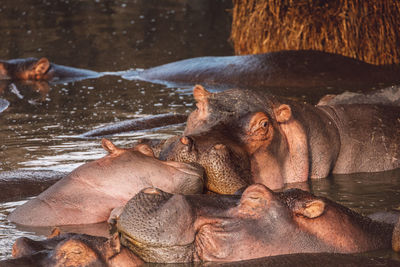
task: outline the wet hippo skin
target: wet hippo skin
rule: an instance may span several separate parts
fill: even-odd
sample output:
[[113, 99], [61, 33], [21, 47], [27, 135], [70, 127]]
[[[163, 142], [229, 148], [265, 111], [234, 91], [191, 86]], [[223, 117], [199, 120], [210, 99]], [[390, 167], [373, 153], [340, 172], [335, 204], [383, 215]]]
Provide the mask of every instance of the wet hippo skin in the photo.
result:
[[393, 225], [373, 221], [323, 197], [317, 197], [305, 191], [294, 189], [278, 193], [273, 192], [261, 184], [256, 184], [248, 187], [241, 196], [225, 195], [173, 195], [154, 188], [144, 189], [129, 201], [116, 221], [116, 226], [121, 236], [121, 243], [127, 246], [145, 261], [163, 263], [202, 261], [238, 261], [283, 254], [328, 252], [341, 253], [353, 253], [392, 247], [392, 236], [395, 241], [392, 248], [398, 248], [399, 239], [395, 237]]
[[263, 54], [219, 57], [203, 57], [187, 59], [143, 70], [128, 72], [121, 77], [132, 80], [136, 79], [163, 84], [193, 85], [202, 84], [211, 87], [231, 87], [259, 89], [272, 89], [276, 87], [294, 87], [292, 88], [326, 86], [349, 87], [368, 86], [368, 88], [379, 83], [393, 83], [400, 81], [399, 70], [396, 66], [392, 68], [372, 65], [355, 59], [335, 54], [309, 50], [290, 50]]
[[80, 135], [80, 137], [87, 138], [103, 136], [110, 135], [123, 132], [132, 131], [137, 131], [155, 128], [170, 125], [178, 124], [186, 122], [188, 115], [171, 113], [166, 114], [161, 114], [149, 116], [144, 117], [135, 119], [127, 120], [97, 128], [84, 133]]
[[[202, 154], [201, 146], [210, 146], [203, 135], [213, 141], [213, 145], [222, 144], [228, 150], [241, 157], [243, 162], [250, 161], [251, 183], [262, 183], [273, 189], [282, 188], [285, 183], [304, 182], [309, 178], [323, 178], [332, 173], [342, 174], [385, 171], [400, 167], [400, 106], [366, 105], [361, 104], [313, 106], [288, 99], [247, 90], [233, 89], [218, 93], [210, 93], [201, 86], [195, 86], [194, 93], [197, 109], [190, 114], [183, 137], [166, 149], [166, 158], [177, 160], [189, 150], [194, 154]], [[236, 162], [229, 155], [226, 162]], [[192, 158], [181, 161], [190, 162], [197, 158]], [[199, 162], [204, 165], [215, 163]]]
[[192, 193], [201, 193], [203, 189], [203, 169], [186, 163], [161, 161], [155, 158], [149, 146], [141, 144], [129, 149], [120, 149], [106, 139], [102, 140], [102, 146], [110, 153], [102, 158], [82, 165], [43, 192], [35, 198], [16, 208], [8, 217], [9, 221], [28, 226], [48, 226], [95, 223], [106, 221], [114, 208], [122, 206], [132, 197], [143, 188], [150, 186], [157, 186], [169, 192]]
[[347, 91], [341, 94], [336, 95], [334, 94], [329, 94], [320, 99], [317, 105], [327, 105], [350, 104], [374, 104], [395, 105], [400, 106], [400, 86], [391, 86], [386, 88], [385, 88], [368, 93], [365, 94], [361, 93], [349, 92]]

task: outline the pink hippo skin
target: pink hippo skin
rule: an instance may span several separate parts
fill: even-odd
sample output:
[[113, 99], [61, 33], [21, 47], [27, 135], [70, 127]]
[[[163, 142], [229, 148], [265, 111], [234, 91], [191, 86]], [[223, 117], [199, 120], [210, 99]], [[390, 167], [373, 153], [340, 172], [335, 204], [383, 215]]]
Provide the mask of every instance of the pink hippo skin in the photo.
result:
[[178, 162], [160, 161], [154, 157], [153, 152], [149, 146], [141, 144], [129, 149], [118, 148], [107, 139], [102, 139], [102, 146], [109, 152], [107, 156], [81, 166], [43, 192], [35, 198], [18, 207], [8, 216], [9, 220], [15, 223], [31, 226], [48, 226], [96, 223], [106, 221], [114, 208], [122, 206], [132, 197], [143, 188], [153, 186], [160, 188], [168, 192], [183, 193], [181, 194], [199, 193], [203, 192], [203, 169], [188, 164]]
[[246, 260], [283, 254], [328, 252], [333, 253], [356, 253], [385, 248], [392, 248], [398, 251], [399, 246], [398, 229], [400, 222], [396, 226], [374, 221], [330, 200], [299, 189], [293, 189], [276, 193], [261, 184], [255, 184], [248, 187], [241, 196], [233, 195], [173, 195], [154, 188], [144, 189], [126, 204], [122, 213], [116, 220], [116, 226], [121, 236], [121, 243], [129, 248], [146, 262], [168, 263], [202, 261], [222, 261], [226, 262]]
[[[227, 172], [232, 179], [232, 165], [240, 169], [242, 173], [247, 173], [244, 168], [249, 168], [251, 178], [243, 177], [246, 184], [261, 183], [272, 189], [282, 188], [285, 183], [304, 182], [311, 178], [325, 178], [331, 173], [343, 174], [386, 171], [400, 167], [400, 106], [390, 106], [358, 104], [314, 106], [284, 98], [247, 90], [234, 89], [216, 93], [210, 93], [201, 86], [195, 86], [194, 93], [197, 109], [190, 114], [183, 137], [165, 149], [160, 155], [169, 160], [180, 160], [186, 162], [197, 162], [205, 167], [206, 173], [209, 165], [214, 166], [216, 161], [203, 156], [213, 145], [220, 159], [219, 166], [227, 166], [228, 171], [220, 172], [221, 177], [213, 180], [225, 179], [223, 175]], [[231, 193], [240, 188], [236, 187], [226, 193]]]

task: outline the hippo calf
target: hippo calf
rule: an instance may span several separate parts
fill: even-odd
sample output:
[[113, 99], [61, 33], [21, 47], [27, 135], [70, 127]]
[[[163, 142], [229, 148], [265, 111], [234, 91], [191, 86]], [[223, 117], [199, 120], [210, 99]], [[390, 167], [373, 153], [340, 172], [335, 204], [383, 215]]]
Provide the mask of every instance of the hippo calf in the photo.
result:
[[[272, 189], [282, 188], [286, 183], [305, 182], [309, 178], [325, 178], [331, 173], [343, 174], [386, 171], [400, 167], [400, 106], [391, 106], [359, 104], [314, 106], [288, 99], [247, 90], [232, 89], [217, 93], [211, 93], [201, 86], [195, 86], [194, 93], [197, 109], [189, 115], [183, 137], [166, 147], [161, 154], [165, 159], [193, 162], [200, 158], [206, 158], [201, 164], [207, 169], [207, 165], [215, 166], [214, 161], [207, 161], [207, 157], [200, 156], [211, 146], [224, 147], [219, 158], [227, 162], [225, 172], [219, 172], [220, 176], [213, 180], [226, 179], [223, 174], [232, 172], [233, 168], [228, 166], [236, 165], [245, 174], [246, 169], [251, 172], [250, 183], [262, 183]], [[234, 163], [240, 158], [241, 164]], [[236, 188], [227, 193], [233, 193]]]
[[43, 80], [54, 82], [63, 82], [76, 81], [89, 78], [97, 78], [104, 75], [101, 73], [89, 70], [70, 67], [50, 63], [48, 59], [43, 57], [39, 59], [34, 58], [30, 58], [6, 60], [0, 60], [0, 80], [34, 80], [38, 81]]
[[146, 262], [169, 263], [201, 261], [238, 261], [283, 254], [324, 252], [343, 253], [354, 253], [385, 248], [399, 249], [400, 221], [395, 230], [393, 225], [373, 221], [325, 198], [315, 196], [298, 188], [279, 193], [275, 193], [263, 185], [256, 184], [248, 187], [241, 196], [229, 195], [190, 195], [170, 194], [154, 188], [144, 189], [129, 201], [116, 221], [116, 227], [121, 236], [121, 243], [129, 248]]
[[149, 146], [141, 144], [129, 149], [118, 148], [107, 139], [102, 139], [102, 146], [110, 153], [102, 158], [82, 165], [43, 192], [35, 198], [16, 208], [7, 218], [11, 221], [22, 225], [33, 226], [47, 226], [98, 223], [106, 221], [114, 208], [122, 206], [132, 197], [142, 189], [151, 186], [155, 186], [172, 193], [192, 194], [203, 192], [203, 169], [189, 164], [177, 162], [161, 161], [154, 157], [153, 152]]

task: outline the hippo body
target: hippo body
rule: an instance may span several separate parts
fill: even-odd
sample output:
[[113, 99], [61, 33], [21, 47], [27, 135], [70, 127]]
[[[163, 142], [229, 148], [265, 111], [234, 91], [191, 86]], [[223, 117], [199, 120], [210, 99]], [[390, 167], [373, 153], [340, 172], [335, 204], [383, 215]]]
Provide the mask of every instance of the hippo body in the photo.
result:
[[110, 135], [123, 132], [133, 131], [137, 131], [149, 129], [176, 124], [180, 124], [186, 122], [187, 117], [188, 116], [184, 114], [169, 113], [165, 114], [161, 114], [144, 117], [135, 119], [127, 120], [115, 123], [94, 129], [84, 133], [80, 135], [80, 137], [87, 138], [103, 136]]
[[385, 88], [368, 93], [367, 94], [351, 92], [347, 91], [338, 95], [332, 94], [325, 95], [324, 97], [319, 100], [318, 105], [327, 105], [350, 104], [374, 104], [395, 105], [400, 106], [400, 86], [392, 86]]
[[[260, 183], [248, 187], [241, 196], [216, 195], [211, 198], [207, 195], [174, 195], [152, 188], [144, 189], [127, 203], [121, 215], [117, 218], [116, 226], [121, 236], [121, 243], [128, 247], [145, 261], [163, 263], [202, 261], [238, 261], [284, 254], [329, 252], [338, 253], [353, 253], [392, 247], [392, 236], [396, 235], [393, 225], [373, 221], [329, 200], [298, 189], [275, 193]], [[397, 245], [400, 240], [393, 237]]]
[[0, 61], [0, 80], [27, 80], [56, 82], [60, 83], [65, 82], [78, 81], [84, 79], [101, 77], [104, 74], [89, 70], [70, 67], [50, 63], [47, 58], [35, 59], [37, 58], [25, 58], [23, 59], [15, 59], [4, 61], [5, 60]]
[[[250, 183], [261, 183], [273, 189], [282, 188], [285, 183], [304, 182], [309, 178], [326, 178], [331, 172], [341, 174], [384, 171], [400, 167], [400, 106], [367, 105], [359, 104], [348, 105], [314, 106], [287, 99], [246, 90], [229, 90], [218, 93], [211, 93], [200, 86], [194, 88], [194, 95], [197, 102], [197, 109], [190, 114], [184, 134], [185, 136], [165, 149], [161, 154], [167, 159], [188, 162], [196, 161], [202, 151], [199, 147], [210, 145], [198, 136], [205, 136], [214, 141], [213, 145], [223, 144], [225, 149], [241, 157], [243, 162], [250, 161], [251, 176]], [[232, 169], [231, 158], [226, 165], [228, 174]], [[191, 156], [181, 160], [181, 154], [187, 154], [187, 150]], [[211, 162], [198, 162], [207, 168], [207, 164], [215, 164]], [[226, 193], [233, 193], [240, 188], [236, 187]], [[182, 142], [185, 138], [191, 140]]]
[[156, 159], [149, 146], [139, 145], [130, 149], [121, 149], [114, 146], [110, 141], [103, 139], [103, 147], [111, 153], [98, 160], [84, 164], [50, 187], [35, 198], [18, 207], [9, 215], [8, 219], [13, 222], [24, 225], [33, 226], [48, 226], [95, 223], [106, 221], [114, 208], [122, 206], [132, 197], [143, 188], [150, 186], [157, 186], [169, 192], [192, 193], [201, 193], [203, 189], [203, 170], [188, 164], [176, 162], [166, 162]]
[[397, 68], [392, 69], [380, 66], [372, 65], [358, 60], [335, 54], [310, 50], [290, 50], [263, 54], [219, 57], [202, 57], [187, 59], [143, 70], [128, 72], [121, 77], [132, 80], [141, 80], [169, 85], [189, 85], [202, 84], [214, 88], [228, 88], [233, 87], [250, 89], [269, 89], [276, 93], [273, 88], [291, 87], [296, 88], [330, 86], [350, 88], [370, 86], [380, 83], [392, 83], [400, 80], [399, 72]]

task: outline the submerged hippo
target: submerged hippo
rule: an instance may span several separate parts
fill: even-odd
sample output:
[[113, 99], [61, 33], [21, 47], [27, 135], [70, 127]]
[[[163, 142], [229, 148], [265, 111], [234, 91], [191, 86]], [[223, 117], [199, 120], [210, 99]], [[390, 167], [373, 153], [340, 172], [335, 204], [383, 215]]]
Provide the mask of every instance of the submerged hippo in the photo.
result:
[[48, 59], [43, 57], [39, 59], [34, 58], [30, 58], [6, 60], [0, 60], [0, 81], [5, 79], [10, 80], [44, 80], [52, 82], [65, 82], [74, 81], [91, 78], [97, 78], [104, 75], [101, 73], [89, 70], [70, 67], [50, 63]]
[[399, 249], [399, 224], [394, 231], [394, 225], [377, 222], [354, 212], [347, 208], [322, 197], [317, 197], [305, 191], [294, 189], [279, 193], [275, 193], [263, 185], [257, 184], [248, 187], [241, 196], [225, 195], [188, 195], [170, 194], [154, 188], [144, 189], [129, 201], [116, 221], [116, 227], [121, 236], [121, 243], [129, 248], [146, 262], [170, 263], [200, 261], [238, 261], [283, 254], [327, 252], [342, 253], [354, 253], [385, 248]]
[[114, 208], [122, 206], [139, 191], [145, 187], [154, 186], [161, 188], [167, 192], [187, 194], [203, 192], [203, 169], [186, 163], [162, 161], [155, 158], [150, 147], [143, 144], [138, 145], [130, 149], [124, 149], [118, 148], [106, 139], [102, 139], [103, 148], [110, 152], [107, 156], [92, 162], [87, 163], [79, 167], [35, 198], [16, 208], [7, 218], [11, 221], [22, 225], [35, 226], [48, 226], [95, 223], [106, 221]]
[[199, 85], [194, 90], [194, 97], [197, 103], [197, 109], [190, 114], [184, 134], [186, 138], [181, 138], [176, 148], [168, 148], [166, 158], [176, 160], [190, 152], [191, 159], [182, 161], [190, 162], [197, 158], [192, 154], [201, 154], [203, 150], [198, 148], [204, 146], [209, 147], [209, 143], [197, 136], [208, 136], [216, 144], [221, 143], [230, 150], [241, 156], [243, 162], [250, 161], [251, 175], [251, 183], [261, 183], [273, 189], [282, 188], [285, 183], [304, 182], [309, 178], [323, 178], [332, 173], [342, 174], [384, 171], [400, 167], [400, 106], [365, 105], [357, 104], [350, 105], [314, 106], [266, 94], [245, 90], [229, 90], [218, 93], [211, 93]]
[[400, 106], [400, 86], [391, 86], [386, 88], [380, 89], [366, 94], [351, 92], [347, 91], [338, 95], [332, 94], [325, 95], [324, 97], [319, 100], [318, 105], [327, 105], [350, 104], [376, 104], [395, 105]]
[[[188, 85], [192, 86], [199, 83], [210, 87], [225, 88], [233, 87], [259, 89], [270, 89], [275, 93], [282, 92], [282, 87], [302, 88], [335, 86], [341, 88], [369, 87], [381, 83], [391, 83], [400, 81], [400, 70], [396, 67], [391, 68], [373, 65], [351, 58], [335, 54], [310, 50], [295, 50], [291, 51], [280, 51], [263, 54], [219, 57], [203, 57], [187, 59], [147, 69], [135, 71], [129, 71], [121, 77], [131, 80], [141, 80], [169, 85]], [[289, 90], [291, 95], [296, 92]], [[277, 92], [275, 88], [279, 88]]]
[[0, 261], [0, 266], [111, 266], [119, 267], [126, 266], [139, 266], [143, 264], [143, 261], [128, 249], [120, 245], [118, 234], [108, 239], [104, 237], [91, 236], [83, 234], [68, 233], [64, 234], [57, 233], [59, 235], [52, 236], [45, 240], [37, 241], [23, 237], [17, 239], [13, 246], [12, 255], [15, 258], [4, 261]]

